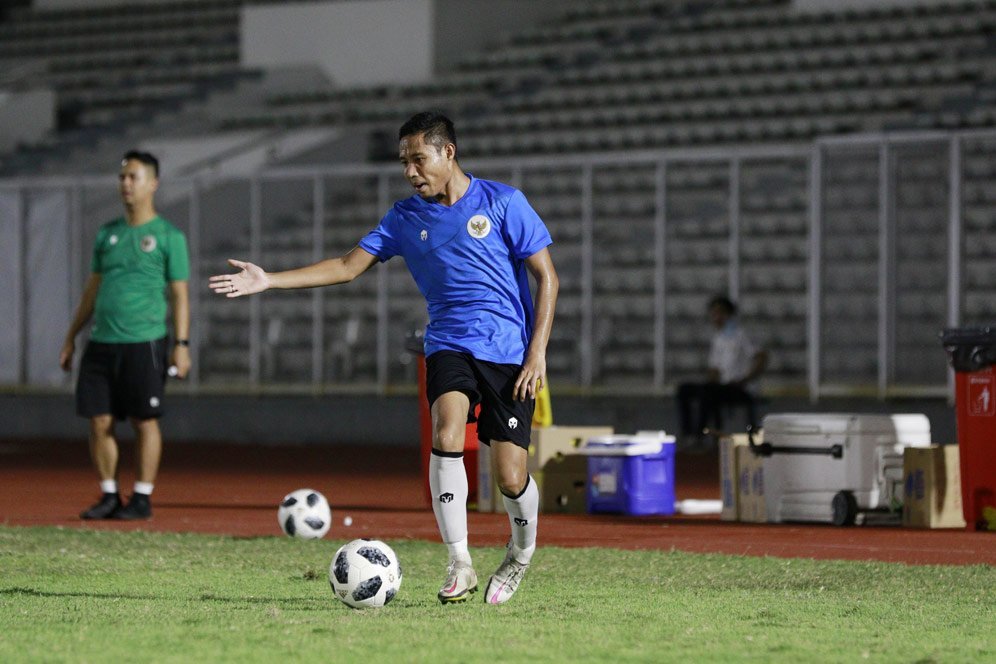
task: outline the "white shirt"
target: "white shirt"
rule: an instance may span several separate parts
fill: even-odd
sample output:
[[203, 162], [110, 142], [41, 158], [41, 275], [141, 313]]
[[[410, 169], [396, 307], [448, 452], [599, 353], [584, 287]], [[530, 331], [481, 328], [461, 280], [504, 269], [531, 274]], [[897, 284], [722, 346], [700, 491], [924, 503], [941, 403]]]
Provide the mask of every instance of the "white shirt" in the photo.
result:
[[721, 384], [743, 380], [750, 372], [754, 356], [760, 351], [735, 320], [731, 319], [713, 336], [708, 361], [709, 367], [718, 371]]

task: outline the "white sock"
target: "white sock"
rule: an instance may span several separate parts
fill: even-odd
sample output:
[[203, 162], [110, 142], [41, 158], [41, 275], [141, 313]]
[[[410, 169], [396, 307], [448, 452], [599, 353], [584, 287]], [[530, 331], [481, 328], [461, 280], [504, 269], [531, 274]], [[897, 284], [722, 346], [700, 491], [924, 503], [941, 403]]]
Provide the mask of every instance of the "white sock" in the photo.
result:
[[154, 486], [154, 483], [144, 482], [140, 482], [136, 481], [134, 485], [134, 492], [148, 496], [152, 494]]
[[101, 480], [100, 483], [101, 490], [103, 493], [112, 494], [118, 493], [118, 485], [117, 480], [111, 479], [109, 480]]
[[502, 498], [510, 521], [512, 542], [511, 551], [515, 560], [522, 564], [529, 564], [536, 547], [539, 495], [535, 481], [527, 475], [527, 485], [516, 499], [502, 494]]
[[461, 540], [451, 543], [446, 543], [447, 548], [450, 560], [460, 560], [470, 562], [471, 558], [469, 553], [468, 540], [466, 537]]
[[468, 533], [467, 518], [468, 481], [462, 453], [455, 456], [446, 455], [434, 449], [430, 455], [429, 478], [433, 509], [442, 540], [447, 545], [450, 557], [470, 560], [467, 544]]

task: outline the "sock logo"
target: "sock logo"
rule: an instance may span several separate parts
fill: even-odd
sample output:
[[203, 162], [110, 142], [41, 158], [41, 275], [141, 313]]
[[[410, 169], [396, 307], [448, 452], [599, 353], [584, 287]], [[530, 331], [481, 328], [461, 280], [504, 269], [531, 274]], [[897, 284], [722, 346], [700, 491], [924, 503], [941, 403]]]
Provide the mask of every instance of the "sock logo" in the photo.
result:
[[454, 498], [454, 494], [448, 492], [440, 495], [438, 500], [442, 503], [448, 503], [452, 502]]
[[528, 525], [528, 520], [516, 517], [513, 520], [516, 526], [524, 527]]
[[509, 428], [514, 429], [518, 426], [518, 422], [517, 418], [513, 417], [508, 420], [508, 424]]

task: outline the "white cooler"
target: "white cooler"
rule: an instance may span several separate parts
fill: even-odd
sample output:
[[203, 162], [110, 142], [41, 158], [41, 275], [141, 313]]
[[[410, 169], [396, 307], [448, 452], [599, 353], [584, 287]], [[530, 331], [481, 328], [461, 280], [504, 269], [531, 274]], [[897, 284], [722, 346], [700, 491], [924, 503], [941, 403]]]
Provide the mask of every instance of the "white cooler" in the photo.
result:
[[903, 448], [908, 447], [928, 447], [931, 443], [929, 418], [921, 414], [884, 415], [878, 414], [821, 414], [770, 414], [763, 419], [764, 443], [753, 448], [762, 455], [765, 503], [769, 521], [805, 521], [852, 525], [860, 511], [896, 511], [901, 508], [903, 495]]

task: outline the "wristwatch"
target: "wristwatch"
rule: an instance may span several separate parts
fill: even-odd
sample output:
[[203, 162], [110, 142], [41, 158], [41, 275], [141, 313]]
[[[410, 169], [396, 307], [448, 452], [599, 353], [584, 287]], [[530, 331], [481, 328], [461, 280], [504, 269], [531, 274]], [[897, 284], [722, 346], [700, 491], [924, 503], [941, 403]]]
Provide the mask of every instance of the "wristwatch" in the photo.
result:
[[189, 347], [189, 339], [177, 339], [175, 342], [175, 346]]

